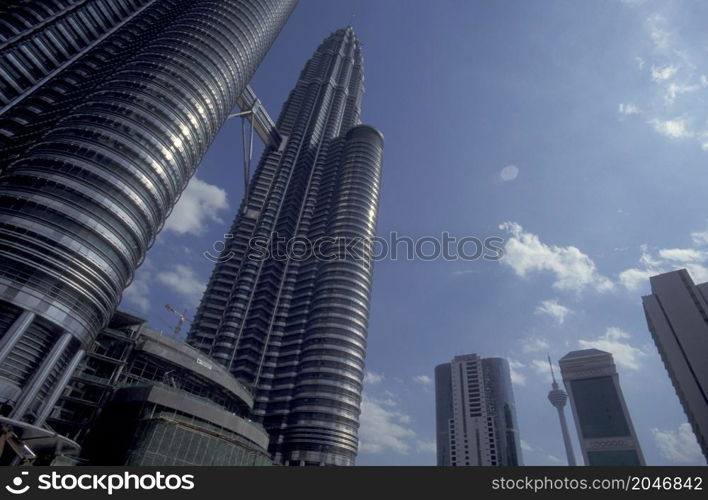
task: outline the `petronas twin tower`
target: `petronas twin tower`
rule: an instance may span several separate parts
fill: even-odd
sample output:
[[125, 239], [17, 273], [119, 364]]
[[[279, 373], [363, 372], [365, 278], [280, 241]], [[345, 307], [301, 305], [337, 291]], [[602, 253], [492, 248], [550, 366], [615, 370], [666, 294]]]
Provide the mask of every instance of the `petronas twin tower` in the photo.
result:
[[[341, 255], [331, 261], [315, 254], [303, 259], [278, 258], [273, 240], [315, 242], [328, 238], [341, 241], [364, 240], [374, 237], [383, 142], [380, 132], [359, 123], [363, 80], [361, 48], [350, 26], [329, 36], [306, 64], [278, 119], [277, 129], [286, 139], [285, 145], [267, 150], [262, 158], [195, 317], [188, 341], [228, 367], [234, 375], [254, 389], [256, 397], [255, 413], [271, 433], [271, 447], [278, 459], [286, 463], [353, 465], [358, 445], [357, 435], [371, 282], [371, 264], [367, 255]], [[262, 247], [274, 250], [265, 257]], [[257, 240], [266, 245], [252, 245]]]
[[[0, 366], [0, 401], [4, 425], [40, 428], [99, 330], [105, 327], [130, 281], [198, 164], [295, 6], [295, 0], [23, 0], [0, 8]], [[350, 26], [327, 37], [306, 65], [276, 124], [282, 143], [265, 149], [193, 322], [188, 342], [226, 367], [256, 395], [255, 417], [271, 435], [271, 451], [279, 462], [291, 465], [351, 465], [355, 461], [371, 279], [370, 255], [366, 251], [326, 258], [314, 253], [304, 260], [264, 253], [253, 242], [271, 247], [275, 239], [366, 241], [374, 235], [383, 145], [381, 133], [360, 123], [363, 76], [361, 48]]]

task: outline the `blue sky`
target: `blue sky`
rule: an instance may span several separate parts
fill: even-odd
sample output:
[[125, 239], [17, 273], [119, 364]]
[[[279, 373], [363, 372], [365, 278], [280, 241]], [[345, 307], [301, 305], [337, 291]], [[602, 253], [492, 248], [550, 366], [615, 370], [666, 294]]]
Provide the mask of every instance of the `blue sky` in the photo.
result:
[[[700, 1], [528, 1], [302, 0], [251, 83], [271, 114], [276, 117], [303, 64], [326, 35], [352, 21], [364, 49], [366, 84], [362, 120], [382, 130], [386, 139], [378, 235], [439, 236], [444, 230], [455, 236], [503, 236], [507, 253], [501, 262], [383, 260], [375, 265], [359, 465], [435, 464], [433, 366], [466, 352], [511, 359], [525, 463], [530, 465], [561, 464], [564, 454], [554, 410], [546, 399], [550, 380], [544, 360], [547, 351], [556, 360], [570, 350], [592, 346], [613, 352], [627, 403], [648, 464], [705, 464], [646, 327], [640, 297], [648, 292], [648, 276], [681, 267], [688, 268], [696, 282], [708, 281], [708, 216], [706, 209], [708, 142], [708, 35], [705, 30], [708, 3]], [[226, 231], [242, 197], [240, 123], [232, 119], [222, 129], [123, 300], [123, 306], [146, 316], [154, 328], [171, 331], [177, 319], [163, 308], [165, 302], [193, 313], [212, 265], [202, 256]]]

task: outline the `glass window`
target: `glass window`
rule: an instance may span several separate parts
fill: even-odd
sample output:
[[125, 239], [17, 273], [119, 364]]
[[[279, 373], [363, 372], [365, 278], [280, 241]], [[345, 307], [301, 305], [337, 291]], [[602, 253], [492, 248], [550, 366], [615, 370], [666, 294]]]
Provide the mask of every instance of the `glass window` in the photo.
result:
[[588, 452], [588, 460], [590, 466], [637, 466], [641, 465], [639, 459], [635, 450], [613, 450], [611, 451], [596, 451]]
[[582, 434], [586, 438], [597, 438], [615, 436], [626, 436], [630, 435], [629, 429], [616, 388], [611, 377], [600, 377], [587, 379], [571, 380], [571, 387]]

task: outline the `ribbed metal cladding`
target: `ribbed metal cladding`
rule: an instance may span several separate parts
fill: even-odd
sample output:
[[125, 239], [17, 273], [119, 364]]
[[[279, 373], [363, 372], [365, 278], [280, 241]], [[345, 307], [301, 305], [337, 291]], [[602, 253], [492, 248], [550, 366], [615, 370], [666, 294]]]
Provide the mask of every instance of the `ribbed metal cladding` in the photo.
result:
[[[18, 159], [3, 168], [0, 184], [0, 299], [30, 309], [80, 338], [85, 345], [107, 322], [132, 276], [214, 137], [294, 7], [295, 0], [212, 0], [147, 2], [137, 0], [116, 2], [124, 18], [153, 3], [157, 10], [148, 9], [138, 12], [157, 24], [141, 24], [137, 18], [124, 26], [131, 57], [77, 102]], [[44, 2], [25, 2], [54, 19], [27, 35], [34, 39], [54, 25], [59, 29], [66, 21], [72, 28], [65, 40], [68, 47], [101, 39], [95, 23], [70, 23], [71, 17], [84, 9], [105, 14], [107, 1], [95, 0], [83, 2], [63, 2], [64, 8], [74, 10], [64, 17], [36, 7]], [[21, 101], [3, 113], [10, 116], [22, 107]], [[9, 68], [11, 56], [7, 51], [2, 67]], [[169, 23], [160, 23], [159, 12], [170, 18]]]
[[0, 103], [0, 155], [3, 159], [0, 170], [22, 155], [88, 94], [111, 76], [115, 69], [126, 63], [145, 42], [154, 37], [153, 29], [162, 29], [184, 10], [186, 4], [180, 0], [55, 0], [45, 2], [23, 1], [5, 6], [0, 16]]
[[0, 402], [9, 417], [40, 424], [66, 370], [111, 317], [122, 293], [215, 136], [296, 4], [296, 0], [26, 0], [0, 5]]
[[0, 103], [5, 106], [14, 104], [26, 94], [28, 90], [54, 74], [75, 57], [83, 55], [93, 44], [107, 36], [114, 29], [129, 21], [131, 17], [145, 7], [154, 4], [157, 0], [50, 0], [42, 2], [30, 1], [11, 2], [0, 7], [0, 52], [4, 61], [0, 68]]
[[[297, 453], [302, 460], [308, 461], [308, 450], [321, 448], [327, 454], [355, 457], [358, 447], [358, 434], [361, 393], [357, 386], [363, 380], [372, 274], [371, 249], [365, 245], [357, 245], [350, 254], [329, 262], [321, 262], [318, 267], [309, 310], [290, 409], [289, 422], [284, 440], [286, 452], [291, 456]], [[375, 235], [375, 229], [383, 151], [383, 138], [379, 132], [368, 126], [360, 125], [350, 130], [346, 135], [338, 166], [338, 184], [332, 200], [326, 235], [343, 242], [369, 242]], [[336, 457], [344, 465], [348, 465], [347, 460]]]
[[[264, 153], [211, 278], [189, 334], [189, 342], [221, 362], [256, 392], [255, 415], [271, 433], [271, 451], [276, 459], [287, 465], [353, 465], [356, 457], [372, 265], [366, 252], [357, 259], [341, 258], [332, 263], [311, 255], [305, 258], [272, 254], [277, 250], [285, 251], [286, 240], [315, 242], [322, 238], [363, 239], [374, 236], [383, 146], [382, 135], [370, 126], [359, 125], [363, 88], [363, 62], [360, 45], [350, 26], [333, 33], [321, 44], [305, 66], [278, 119], [277, 129], [288, 141], [281, 149], [269, 148]], [[261, 251], [263, 244], [271, 249], [265, 258]]]

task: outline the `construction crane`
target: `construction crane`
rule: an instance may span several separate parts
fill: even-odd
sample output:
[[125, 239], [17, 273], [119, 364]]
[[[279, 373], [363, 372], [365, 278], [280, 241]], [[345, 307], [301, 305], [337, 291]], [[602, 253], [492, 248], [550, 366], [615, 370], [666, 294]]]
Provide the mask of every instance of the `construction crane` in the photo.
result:
[[165, 309], [176, 315], [179, 319], [173, 331], [174, 338], [179, 338], [180, 331], [185, 322], [191, 322], [192, 320], [186, 316], [186, 311], [180, 312], [173, 307], [169, 304], [165, 304]]

